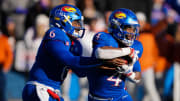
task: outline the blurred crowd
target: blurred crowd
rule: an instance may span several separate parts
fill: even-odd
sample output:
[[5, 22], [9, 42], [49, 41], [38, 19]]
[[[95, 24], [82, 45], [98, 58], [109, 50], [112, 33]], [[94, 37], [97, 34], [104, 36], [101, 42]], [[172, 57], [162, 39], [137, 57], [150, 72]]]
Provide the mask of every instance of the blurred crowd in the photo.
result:
[[[84, 43], [91, 43], [91, 39], [96, 32], [103, 31], [107, 31], [108, 18], [112, 11], [118, 8], [128, 8], [135, 12], [141, 25], [139, 29], [140, 31], [138, 40], [142, 42], [144, 49], [142, 57], [140, 60], [141, 64], [142, 78], [141, 83], [136, 85], [131, 83], [126, 84], [127, 89], [135, 101], [180, 101], [180, 52], [180, 0], [0, 0], [0, 86], [0, 100], [3, 95], [7, 99], [3, 99], [0, 101], [15, 101], [12, 99], [17, 99], [17, 101], [21, 101], [21, 93], [28, 77], [28, 73], [32, 66], [40, 43], [45, 32], [49, 26], [49, 20], [48, 15], [51, 8], [57, 5], [65, 3], [75, 5], [82, 11], [84, 18], [84, 23], [86, 30], [92, 34], [90, 35], [85, 35], [85, 39], [80, 40]], [[88, 93], [88, 87], [86, 79], [79, 79], [76, 75], [71, 72], [70, 71], [68, 77], [63, 87], [63, 92], [66, 101], [86, 101]], [[85, 52], [83, 56], [90, 56], [90, 52]], [[87, 51], [92, 49], [90, 47]], [[21, 85], [17, 84], [21, 82]], [[19, 90], [15, 89], [19, 87]]]

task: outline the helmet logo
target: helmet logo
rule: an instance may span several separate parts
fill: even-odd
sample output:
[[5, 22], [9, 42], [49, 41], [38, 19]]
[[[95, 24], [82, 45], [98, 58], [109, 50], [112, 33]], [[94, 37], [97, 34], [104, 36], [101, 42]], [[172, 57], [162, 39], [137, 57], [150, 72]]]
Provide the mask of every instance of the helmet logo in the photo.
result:
[[121, 19], [126, 18], [126, 14], [122, 12], [116, 12], [114, 16], [116, 17], [114, 18], [120, 18]]
[[69, 12], [76, 12], [76, 9], [70, 6], [64, 6], [62, 9], [62, 11]]
[[60, 20], [60, 18], [58, 17], [53, 18], [56, 20]]

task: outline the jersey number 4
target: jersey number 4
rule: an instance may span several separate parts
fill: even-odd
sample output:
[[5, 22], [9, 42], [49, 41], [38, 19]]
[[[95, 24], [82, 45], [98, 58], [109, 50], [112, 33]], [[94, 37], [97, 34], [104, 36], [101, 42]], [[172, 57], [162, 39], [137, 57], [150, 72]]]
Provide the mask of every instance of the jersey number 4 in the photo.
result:
[[112, 86], [119, 86], [119, 82], [120, 83], [123, 81], [118, 77], [114, 77], [114, 75], [112, 76], [108, 78], [107, 77], [107, 81], [115, 82], [116, 83]]

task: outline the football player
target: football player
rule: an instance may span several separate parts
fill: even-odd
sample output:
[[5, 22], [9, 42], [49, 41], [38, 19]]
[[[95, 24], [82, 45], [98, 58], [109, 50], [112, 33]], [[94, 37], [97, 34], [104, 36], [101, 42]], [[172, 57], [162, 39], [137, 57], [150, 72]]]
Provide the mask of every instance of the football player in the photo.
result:
[[73, 47], [76, 42], [77, 38], [81, 38], [84, 34], [83, 19], [82, 15], [80, 11], [77, 7], [68, 4], [65, 4], [57, 6], [51, 10], [50, 15], [50, 26], [49, 30], [47, 30], [39, 48], [36, 58], [36, 60], [30, 72], [30, 78], [26, 85], [25, 85], [22, 96], [23, 96], [23, 101], [63, 101], [63, 99], [61, 95], [60, 86], [63, 82], [67, 74], [67, 72], [69, 68], [73, 70], [80, 68], [87, 68], [94, 67], [98, 65], [99, 65], [97, 61], [92, 58], [82, 57], [78, 56], [77, 52], [81, 52], [80, 48]]
[[[131, 97], [125, 89], [125, 80], [128, 79], [133, 82], [138, 83], [141, 77], [140, 68], [140, 64], [138, 60], [141, 56], [143, 51], [143, 47], [141, 43], [137, 40], [136, 41], [139, 31], [139, 24], [135, 14], [131, 11], [132, 10], [122, 8], [114, 11], [112, 13], [109, 18], [109, 24], [108, 29], [109, 33], [104, 32], [100, 32], [96, 34], [93, 40], [93, 56], [101, 60], [102, 60], [102, 65], [97, 68], [90, 68], [87, 73], [87, 77], [89, 82], [89, 92], [88, 101], [132, 101]], [[126, 64], [120, 64], [120, 65], [115, 62], [117, 58], [121, 58], [127, 61]], [[114, 69], [115, 65], [117, 67], [115, 71]], [[101, 68], [110, 68], [108, 69], [99, 69]], [[110, 69], [112, 66], [112, 70]]]

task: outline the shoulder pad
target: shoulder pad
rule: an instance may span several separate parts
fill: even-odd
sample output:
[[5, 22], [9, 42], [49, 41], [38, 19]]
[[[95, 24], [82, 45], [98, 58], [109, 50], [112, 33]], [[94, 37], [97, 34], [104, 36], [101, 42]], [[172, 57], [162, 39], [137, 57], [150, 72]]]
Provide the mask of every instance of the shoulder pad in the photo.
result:
[[102, 32], [100, 32], [96, 34], [95, 35], [93, 39], [93, 41], [96, 41], [94, 42], [99, 41], [107, 41], [113, 39], [111, 35], [108, 33]]
[[70, 41], [70, 40], [66, 33], [60, 29], [53, 27], [55, 28], [50, 28], [46, 33], [43, 40], [59, 40], [65, 42]]

